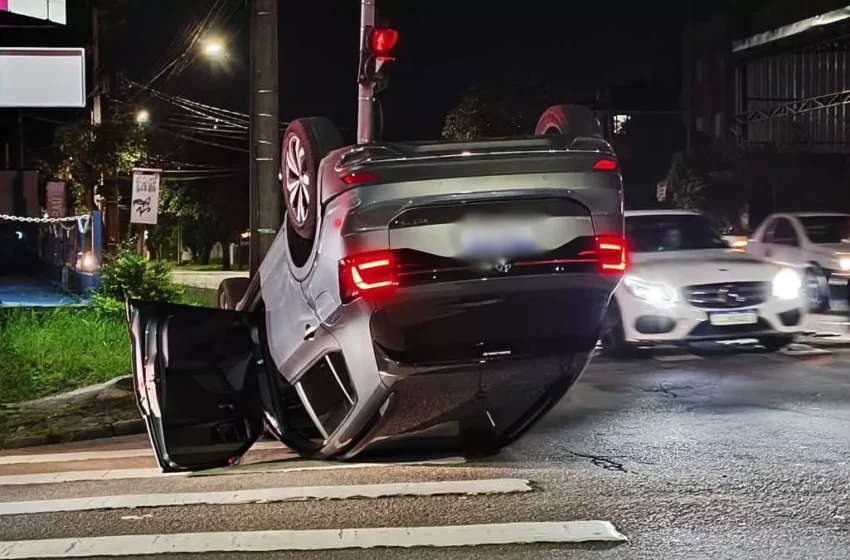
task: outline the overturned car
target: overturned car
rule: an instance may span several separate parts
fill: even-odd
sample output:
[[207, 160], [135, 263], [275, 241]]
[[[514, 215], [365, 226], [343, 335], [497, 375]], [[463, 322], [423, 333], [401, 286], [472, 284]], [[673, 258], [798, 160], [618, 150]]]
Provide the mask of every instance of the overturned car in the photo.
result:
[[127, 303], [137, 395], [160, 466], [164, 471], [197, 470], [231, 464], [249, 449], [266, 427], [277, 439], [305, 458], [348, 459], [360, 454], [398, 451], [495, 452], [520, 437], [562, 398], [590, 361], [610, 297], [628, 266], [623, 234], [622, 182], [615, 155], [590, 110], [574, 106], [556, 106], [544, 113], [534, 137], [468, 142], [378, 143], [344, 148], [331, 122], [318, 117], [291, 122], [283, 139], [282, 178], [286, 208], [285, 223], [253, 278], [224, 280], [219, 290], [219, 309], [135, 301]]

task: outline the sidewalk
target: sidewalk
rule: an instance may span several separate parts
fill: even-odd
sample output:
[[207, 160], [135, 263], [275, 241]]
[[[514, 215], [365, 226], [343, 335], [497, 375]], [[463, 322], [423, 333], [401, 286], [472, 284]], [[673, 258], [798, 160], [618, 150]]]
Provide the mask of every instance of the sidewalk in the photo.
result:
[[32, 277], [22, 276], [0, 277], [0, 307], [52, 307], [82, 305], [86, 304], [78, 296], [61, 292], [51, 284]]

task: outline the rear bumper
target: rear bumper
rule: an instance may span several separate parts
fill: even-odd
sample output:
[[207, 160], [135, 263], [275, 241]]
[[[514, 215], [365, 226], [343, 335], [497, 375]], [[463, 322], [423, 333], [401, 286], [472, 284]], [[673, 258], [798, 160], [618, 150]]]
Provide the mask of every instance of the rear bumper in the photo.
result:
[[396, 299], [375, 311], [370, 319], [370, 331], [375, 345], [394, 363], [413, 366], [484, 359], [495, 357], [536, 357], [555, 354], [568, 354], [592, 351], [597, 339], [606, 307], [618, 279], [594, 274], [571, 274], [482, 280], [416, 287], [401, 291]]

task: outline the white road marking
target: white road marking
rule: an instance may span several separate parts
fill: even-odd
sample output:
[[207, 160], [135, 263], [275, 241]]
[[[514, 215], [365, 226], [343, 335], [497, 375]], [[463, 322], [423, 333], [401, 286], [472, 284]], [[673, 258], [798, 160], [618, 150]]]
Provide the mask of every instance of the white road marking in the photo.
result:
[[[35, 454], [0, 456], [0, 465], [48, 463], [96, 460], [106, 460], [154, 456], [153, 450], [149, 447], [138, 449], [89, 451], [47, 454]], [[289, 451], [282, 443], [272, 441], [256, 442], [248, 452], [255, 451], [276, 450]]]
[[196, 477], [211, 476], [298, 472], [309, 471], [343, 470], [369, 468], [385, 468], [409, 466], [432, 466], [466, 464], [466, 459], [462, 457], [449, 457], [444, 458], [419, 461], [388, 463], [337, 463], [317, 461], [291, 461], [259, 463], [194, 472], [191, 476]]
[[317, 462], [306, 465], [290, 466], [295, 461], [284, 461], [272, 463], [263, 463], [194, 472], [163, 473], [157, 468], [98, 470], [89, 470], [0, 476], [0, 486], [29, 485], [87, 481], [156, 478], [166, 476], [172, 477], [264, 474], [272, 472], [281, 473], [372, 468], [388, 468], [406, 466], [426, 466], [460, 464], [466, 463], [463, 457], [451, 458], [399, 463], [325, 463]]
[[793, 344], [779, 351], [785, 355], [790, 357], [814, 355], [824, 355], [833, 354], [833, 352], [828, 350], [817, 348], [803, 344]]
[[397, 496], [418, 496], [504, 494], [533, 491], [528, 480], [514, 479], [482, 480], [375, 484], [303, 487], [285, 487], [199, 493], [149, 494], [16, 502], [0, 502], [0, 516], [78, 511], [184, 506], [205, 504], [225, 505], [315, 500], [341, 500], [355, 498], [377, 498]]
[[102, 556], [136, 556], [158, 554], [222, 553], [386, 548], [433, 547], [450, 547], [540, 543], [575, 543], [592, 541], [623, 542], [629, 540], [606, 521], [573, 521], [571, 522], [519, 523], [455, 526], [396, 528], [372, 528], [329, 530], [231, 532], [120, 536], [0, 542], [0, 559], [91, 557]]
[[186, 475], [189, 473], [163, 473], [157, 468], [144, 468], [142, 469], [126, 469], [104, 470], [73, 471], [53, 473], [44, 473], [0, 476], [0, 486], [26, 485], [89, 481], [155, 478], [165, 476], [177, 477]]
[[673, 355], [663, 355], [653, 356], [653, 359], [660, 362], [677, 362], [697, 360], [701, 360], [702, 358], [698, 356], [691, 354], [675, 354]]

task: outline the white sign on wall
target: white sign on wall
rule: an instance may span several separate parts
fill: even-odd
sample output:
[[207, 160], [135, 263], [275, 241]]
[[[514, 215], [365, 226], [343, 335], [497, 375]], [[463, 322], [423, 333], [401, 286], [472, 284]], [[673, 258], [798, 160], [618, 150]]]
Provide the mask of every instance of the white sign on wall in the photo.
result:
[[67, 24], [67, 12], [65, 0], [0, 0], [0, 10], [7, 11], [20, 15], [49, 21], [60, 24]]
[[151, 225], [156, 225], [158, 214], [161, 170], [147, 169], [134, 169], [133, 174], [131, 209], [131, 223]]
[[76, 48], [0, 48], [0, 107], [22, 108], [67, 107], [77, 107], [81, 108], [86, 106], [85, 50]]

